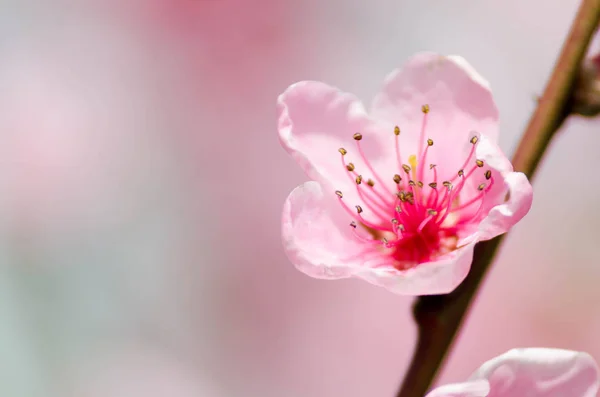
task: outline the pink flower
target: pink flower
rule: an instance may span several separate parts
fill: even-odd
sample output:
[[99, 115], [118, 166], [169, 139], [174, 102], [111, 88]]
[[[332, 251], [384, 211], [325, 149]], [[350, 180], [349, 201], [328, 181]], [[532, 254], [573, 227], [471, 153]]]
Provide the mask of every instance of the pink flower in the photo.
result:
[[585, 353], [575, 352], [566, 350], [537, 348], [514, 349], [483, 364], [472, 376], [469, 381], [463, 383], [451, 384], [439, 387], [428, 393], [426, 397], [587, 397], [595, 397], [599, 387], [598, 368], [592, 357]]
[[319, 82], [304, 81], [291, 85], [278, 99], [280, 141], [286, 149], [314, 181], [306, 182], [291, 192], [284, 206], [282, 234], [287, 255], [298, 269], [313, 277], [331, 279], [357, 277], [400, 294], [417, 295], [449, 293], [466, 277], [471, 265], [474, 245], [479, 241], [490, 239], [505, 232], [529, 211], [532, 200], [532, 188], [524, 174], [514, 172], [511, 164], [496, 144], [498, 136], [498, 113], [487, 82], [462, 58], [424, 53], [411, 58], [403, 69], [394, 72], [387, 78], [382, 92], [376, 96], [369, 115], [356, 97]]

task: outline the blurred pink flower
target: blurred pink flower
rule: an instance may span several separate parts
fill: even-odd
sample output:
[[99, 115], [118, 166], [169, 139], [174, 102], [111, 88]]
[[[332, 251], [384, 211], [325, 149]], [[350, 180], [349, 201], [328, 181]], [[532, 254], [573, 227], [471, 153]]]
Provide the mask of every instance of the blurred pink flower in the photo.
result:
[[422, 53], [411, 58], [402, 70], [395, 71], [387, 78], [382, 92], [376, 96], [369, 115], [356, 97], [319, 82], [304, 81], [291, 85], [278, 99], [280, 140], [286, 149], [314, 181], [306, 182], [291, 192], [284, 206], [282, 234], [287, 255], [298, 269], [313, 277], [331, 279], [357, 277], [400, 294], [417, 295], [448, 293], [455, 289], [467, 275], [471, 265], [474, 245], [479, 241], [490, 239], [505, 232], [530, 210], [533, 192], [525, 174], [513, 172], [512, 165], [496, 144], [498, 136], [498, 113], [487, 82], [461, 57]]
[[599, 387], [598, 368], [592, 357], [585, 353], [556, 349], [534, 348], [514, 349], [483, 364], [471, 377], [469, 381], [462, 383], [441, 386], [428, 393], [426, 397], [514, 397], [518, 396], [539, 397], [595, 397]]

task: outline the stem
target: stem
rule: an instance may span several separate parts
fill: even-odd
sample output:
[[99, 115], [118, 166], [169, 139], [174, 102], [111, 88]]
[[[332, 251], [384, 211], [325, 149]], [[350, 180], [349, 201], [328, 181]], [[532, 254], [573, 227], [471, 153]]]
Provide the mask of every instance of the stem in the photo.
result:
[[[504, 236], [499, 236], [494, 239], [477, 244], [470, 272], [468, 276], [456, 290], [447, 295], [425, 296], [416, 299], [413, 309], [414, 318], [418, 326], [418, 340], [410, 366], [397, 397], [423, 397], [431, 385], [444, 360], [480, 284], [483, 279]], [[515, 170], [524, 172], [531, 180], [553, 135], [568, 115], [570, 99], [575, 80], [589, 44], [600, 20], [600, 0], [583, 0], [545, 90], [515, 152], [512, 162]]]

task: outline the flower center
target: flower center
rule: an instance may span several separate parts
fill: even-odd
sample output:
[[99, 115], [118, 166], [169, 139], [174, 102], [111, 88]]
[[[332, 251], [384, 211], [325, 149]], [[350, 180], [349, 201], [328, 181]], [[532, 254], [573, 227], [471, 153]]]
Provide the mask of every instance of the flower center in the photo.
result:
[[[384, 183], [367, 159], [361, 146], [362, 134], [356, 132], [353, 137], [355, 141], [358, 155], [373, 178], [364, 179], [352, 162], [346, 162], [347, 149], [339, 148], [342, 164], [353, 183], [364, 206], [356, 205], [354, 211], [344, 202], [342, 191], [335, 191], [341, 204], [354, 220], [350, 225], [354, 230], [354, 237], [365, 246], [365, 254], [374, 256], [368, 261], [375, 266], [393, 266], [399, 269], [406, 269], [431, 260], [455, 249], [458, 240], [457, 233], [462, 226], [474, 222], [482, 216], [484, 197], [495, 182], [491, 170], [484, 171], [485, 182], [478, 185], [476, 194], [464, 203], [460, 200], [466, 181], [473, 177], [474, 173], [484, 166], [484, 161], [475, 158], [475, 150], [479, 139], [476, 134], [470, 138], [471, 148], [463, 165], [450, 180], [439, 181], [436, 164], [430, 164], [426, 168], [428, 153], [434, 145], [433, 139], [425, 138], [428, 114], [430, 109], [428, 105], [422, 106], [423, 118], [417, 155], [408, 156], [407, 163], [403, 163], [399, 143], [400, 129], [397, 125], [394, 129], [397, 172], [391, 178], [395, 184], [394, 189]], [[376, 181], [382, 188], [375, 188]], [[425, 185], [422, 180], [432, 181]], [[368, 220], [364, 215], [369, 212]]]

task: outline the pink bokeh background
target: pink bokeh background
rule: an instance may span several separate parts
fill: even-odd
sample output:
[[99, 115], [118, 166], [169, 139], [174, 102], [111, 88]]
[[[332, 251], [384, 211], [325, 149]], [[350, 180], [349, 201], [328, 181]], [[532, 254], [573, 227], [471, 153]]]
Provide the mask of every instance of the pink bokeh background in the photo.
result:
[[[287, 194], [307, 178], [277, 143], [275, 99], [290, 83], [306, 79], [321, 80], [355, 93], [368, 104], [387, 74], [414, 53], [423, 50], [462, 55], [492, 84], [501, 116], [501, 147], [511, 154], [535, 105], [577, 7], [576, 0], [519, 1], [427, 0], [320, 1], [268, 0], [151, 0], [68, 2], [13, 0], [0, 5], [2, 23], [0, 78], [0, 287], [0, 395], [29, 397], [280, 396], [393, 396], [409, 360], [416, 333], [410, 318], [410, 300], [356, 280], [324, 282], [302, 275], [285, 259], [280, 240], [280, 213]], [[596, 248], [600, 178], [594, 166], [600, 144], [597, 121], [572, 118], [555, 139], [536, 178], [534, 208], [506, 240], [439, 381], [461, 381], [486, 360], [515, 346], [545, 346], [587, 351], [600, 361], [599, 252]]]

